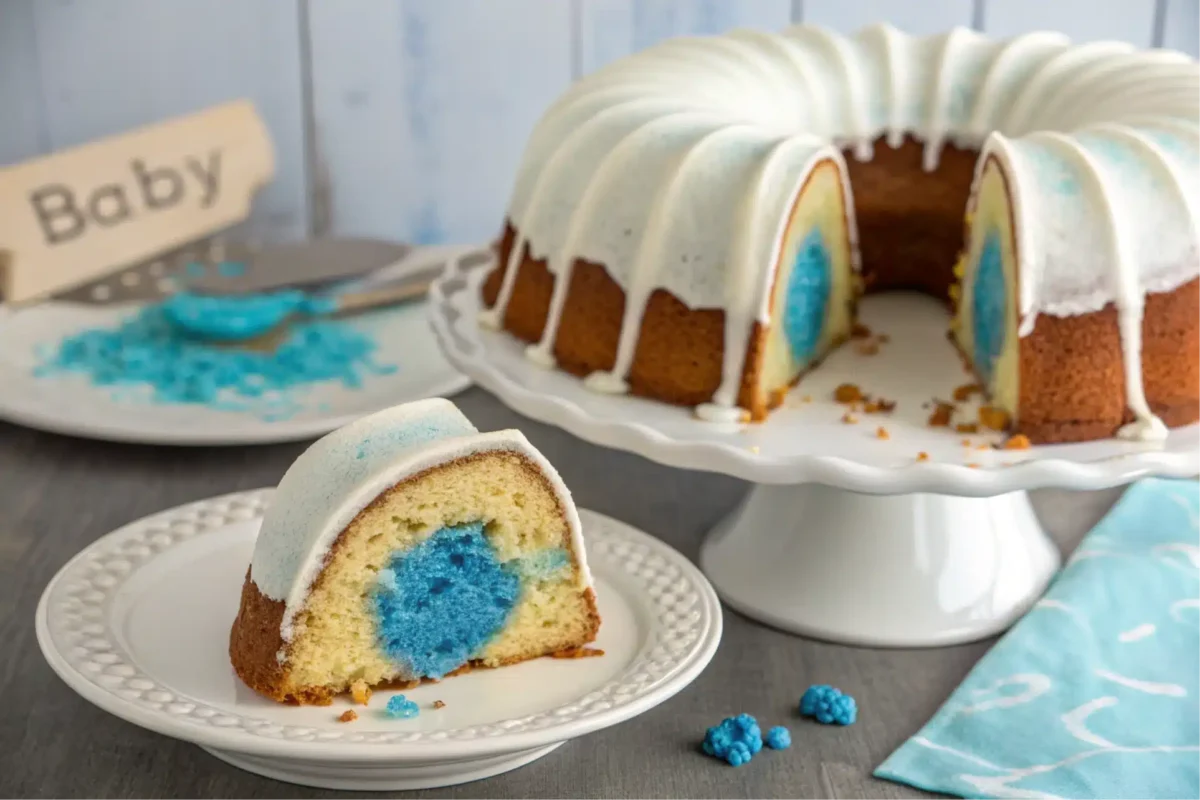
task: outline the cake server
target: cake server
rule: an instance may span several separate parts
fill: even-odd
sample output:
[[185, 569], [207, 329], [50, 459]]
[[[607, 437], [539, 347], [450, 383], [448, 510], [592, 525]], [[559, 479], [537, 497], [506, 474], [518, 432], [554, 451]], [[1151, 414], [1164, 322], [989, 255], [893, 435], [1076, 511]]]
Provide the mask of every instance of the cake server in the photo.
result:
[[414, 251], [410, 245], [376, 239], [335, 237], [260, 247], [245, 243], [229, 243], [217, 238], [172, 251], [54, 296], [53, 300], [96, 305], [157, 301], [183, 289], [197, 293], [217, 295], [234, 295], [273, 291], [287, 288], [312, 289], [365, 276], [400, 265]]

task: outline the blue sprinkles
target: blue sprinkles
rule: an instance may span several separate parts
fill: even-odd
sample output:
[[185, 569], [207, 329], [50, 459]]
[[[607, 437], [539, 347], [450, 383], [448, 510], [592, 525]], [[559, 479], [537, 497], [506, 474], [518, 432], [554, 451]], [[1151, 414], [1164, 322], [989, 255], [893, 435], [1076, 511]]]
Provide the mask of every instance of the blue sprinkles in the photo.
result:
[[40, 377], [80, 373], [98, 387], [112, 387], [118, 395], [132, 395], [131, 389], [148, 389], [153, 402], [173, 404], [200, 404], [226, 411], [255, 412], [267, 420], [284, 418], [302, 409], [290, 394], [318, 383], [336, 381], [350, 388], [360, 388], [367, 376], [393, 373], [397, 367], [378, 363], [374, 357], [377, 345], [372, 337], [343, 321], [323, 320], [300, 323], [290, 328], [288, 338], [270, 352], [239, 348], [215, 347], [187, 336], [166, 318], [163, 303], [146, 307], [112, 328], [93, 328], [67, 337], [44, 354], [34, 373]]
[[407, 699], [403, 694], [392, 697], [388, 700], [385, 713], [389, 717], [397, 719], [408, 719], [413, 718], [419, 715], [419, 708], [416, 702]]
[[769, 748], [777, 750], [788, 749], [791, 745], [791, 740], [790, 733], [786, 727], [780, 726], [776, 726], [769, 729], [765, 738], [765, 743]]
[[850, 725], [856, 721], [857, 709], [854, 698], [829, 685], [814, 685], [805, 691], [800, 701], [799, 711], [802, 716], [814, 718], [822, 724]]
[[763, 740], [760, 727], [754, 717], [744, 713], [734, 717], [726, 718], [718, 725], [708, 729], [701, 748], [705, 754], [725, 761], [732, 766], [740, 766], [750, 761], [763, 748]]

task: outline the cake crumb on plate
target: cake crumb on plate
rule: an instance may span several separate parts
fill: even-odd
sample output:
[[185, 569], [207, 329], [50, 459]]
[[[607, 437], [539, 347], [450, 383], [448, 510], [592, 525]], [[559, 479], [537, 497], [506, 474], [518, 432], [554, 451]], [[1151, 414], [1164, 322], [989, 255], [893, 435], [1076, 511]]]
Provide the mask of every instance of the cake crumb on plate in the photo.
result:
[[338, 717], [338, 721], [344, 723], [352, 722], [358, 719], [357, 713], [352, 709], [348, 709]]
[[574, 659], [603, 656], [605, 651], [599, 648], [581, 647], [561, 650], [551, 654], [551, 657], [557, 659]]
[[862, 401], [865, 397], [857, 385], [849, 383], [838, 385], [834, 392], [834, 398], [836, 402], [844, 404], [849, 404]]
[[1003, 431], [1009, 426], [1009, 416], [1006, 411], [989, 406], [984, 406], [979, 409], [979, 420], [982, 425], [987, 428], [994, 431]]
[[968, 400], [974, 395], [982, 392], [982, 386], [977, 383], [971, 383], [958, 386], [953, 393], [953, 399], [958, 402], [964, 402]]
[[372, 692], [371, 687], [362, 679], [354, 681], [351, 685], [351, 692], [354, 702], [364, 706], [368, 705]]
[[928, 425], [931, 427], [948, 427], [951, 421], [955, 409], [952, 404], [939, 401], [935, 401], [936, 404], [928, 419]]
[[1002, 446], [1005, 450], [1024, 450], [1031, 448], [1031, 442], [1027, 436], [1023, 434], [1015, 434], [1007, 439]]

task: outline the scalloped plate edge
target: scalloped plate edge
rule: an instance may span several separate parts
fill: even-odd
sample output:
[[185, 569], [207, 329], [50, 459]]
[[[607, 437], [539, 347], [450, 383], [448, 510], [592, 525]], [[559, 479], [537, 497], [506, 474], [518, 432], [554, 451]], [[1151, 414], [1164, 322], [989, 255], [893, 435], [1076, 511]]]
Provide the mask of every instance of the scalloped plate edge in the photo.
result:
[[[211, 504], [269, 498], [274, 489], [266, 488], [216, 496], [152, 514], [125, 525], [91, 542], [59, 569], [43, 591], [35, 612], [35, 633], [40, 650], [52, 670], [74, 691], [86, 700], [113, 715], [151, 731], [208, 748], [263, 757], [312, 760], [343, 764], [426, 764], [510, 754], [561, 743], [623, 722], [663, 703], [692, 683], [703, 671], [716, 653], [723, 630], [722, 610], [716, 592], [701, 571], [682, 554], [644, 531], [598, 512], [580, 508], [586, 531], [589, 518], [620, 533], [619, 537], [643, 545], [678, 569], [696, 587], [703, 630], [672, 669], [649, 687], [644, 687], [629, 701], [574, 720], [529, 731], [467, 740], [365, 742], [302, 741], [268, 738], [229, 729], [179, 721], [116, 696], [88, 678], [64, 657], [50, 630], [50, 600], [56, 588], [88, 557], [146, 527], [190, 513], [201, 513]], [[232, 519], [210, 529], [221, 530], [233, 523]]]

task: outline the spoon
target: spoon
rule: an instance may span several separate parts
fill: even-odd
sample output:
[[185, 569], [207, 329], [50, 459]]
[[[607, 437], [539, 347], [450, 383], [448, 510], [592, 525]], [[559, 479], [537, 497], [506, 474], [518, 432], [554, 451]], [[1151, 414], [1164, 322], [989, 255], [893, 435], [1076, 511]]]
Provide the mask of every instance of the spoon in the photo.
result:
[[325, 317], [361, 311], [398, 303], [425, 295], [431, 281], [405, 281], [395, 285], [386, 285], [379, 288], [333, 295], [315, 296], [293, 289], [260, 294], [219, 296], [181, 292], [164, 301], [162, 308], [165, 319], [176, 329], [192, 338], [217, 344], [248, 344], [264, 340], [274, 341], [295, 318]]

